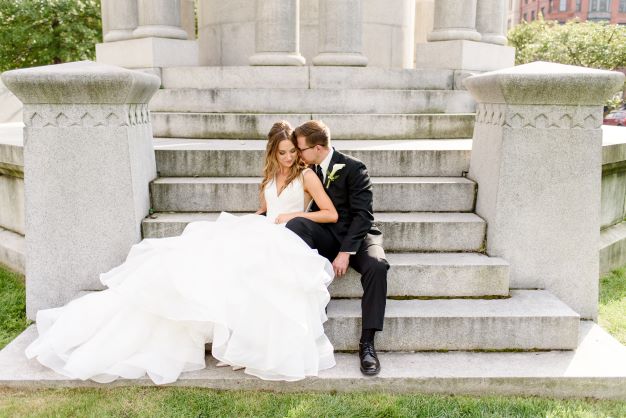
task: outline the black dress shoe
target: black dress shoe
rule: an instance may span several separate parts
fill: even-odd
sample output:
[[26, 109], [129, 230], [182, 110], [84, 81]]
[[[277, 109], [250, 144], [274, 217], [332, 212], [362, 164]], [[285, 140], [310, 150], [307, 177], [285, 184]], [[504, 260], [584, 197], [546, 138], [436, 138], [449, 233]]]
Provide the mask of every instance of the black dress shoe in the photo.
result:
[[363, 374], [369, 376], [377, 375], [380, 371], [380, 363], [377, 357], [373, 342], [359, 343], [360, 370]]

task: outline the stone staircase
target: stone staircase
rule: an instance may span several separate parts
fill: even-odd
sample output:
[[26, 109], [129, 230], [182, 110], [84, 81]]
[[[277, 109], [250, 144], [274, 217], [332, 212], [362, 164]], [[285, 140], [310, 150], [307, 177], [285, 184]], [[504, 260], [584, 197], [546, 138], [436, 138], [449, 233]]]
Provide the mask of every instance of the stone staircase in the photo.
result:
[[[458, 82], [454, 71], [428, 70], [387, 70], [372, 68], [293, 67], [199, 67], [162, 69], [162, 87], [150, 103], [159, 177], [150, 185], [153, 214], [142, 222], [143, 237], [150, 238], [178, 235], [190, 221], [215, 219], [220, 211], [249, 212], [256, 210], [265, 135], [273, 122], [284, 119], [295, 126], [309, 119], [322, 119], [330, 128], [335, 148], [361, 159], [368, 167], [374, 183], [375, 221], [384, 233], [385, 246], [391, 266], [385, 331], [378, 334], [377, 347], [381, 350], [405, 352], [431, 350], [570, 350], [578, 345], [579, 316], [549, 292], [535, 289], [509, 290], [508, 262], [483, 254], [487, 223], [473, 212], [477, 185], [463, 175], [468, 171], [475, 103], [466, 91], [453, 89]], [[332, 284], [326, 331], [337, 350], [356, 350], [360, 328], [360, 296], [362, 292], [358, 275], [353, 271]]]

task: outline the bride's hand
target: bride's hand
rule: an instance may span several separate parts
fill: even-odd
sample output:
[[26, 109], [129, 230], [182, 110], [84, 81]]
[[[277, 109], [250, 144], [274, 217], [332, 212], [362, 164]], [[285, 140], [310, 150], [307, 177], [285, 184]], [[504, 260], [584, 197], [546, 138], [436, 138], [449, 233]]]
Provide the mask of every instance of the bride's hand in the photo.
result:
[[280, 214], [276, 217], [275, 222], [277, 224], [281, 224], [286, 223], [297, 216], [297, 213], [286, 213], [284, 214]]

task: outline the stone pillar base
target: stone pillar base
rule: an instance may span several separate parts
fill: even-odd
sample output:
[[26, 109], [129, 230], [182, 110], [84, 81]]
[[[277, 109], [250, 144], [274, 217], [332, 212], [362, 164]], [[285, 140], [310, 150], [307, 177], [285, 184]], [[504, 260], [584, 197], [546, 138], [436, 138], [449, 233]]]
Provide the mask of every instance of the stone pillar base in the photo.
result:
[[199, 64], [197, 41], [150, 37], [144, 38], [96, 44], [96, 61], [101, 64], [115, 65], [127, 68], [144, 68], [190, 66], [198, 66]]
[[359, 53], [321, 53], [313, 59], [313, 64], [317, 66], [367, 66], [368, 62], [368, 58]]
[[442, 41], [417, 44], [415, 49], [416, 59], [416, 68], [432, 68], [461, 70], [484, 71], [491, 71], [510, 67], [514, 66], [515, 58], [515, 49], [511, 47], [486, 43], [463, 40], [455, 40], [453, 41]]
[[179, 27], [174, 26], [160, 25], [146, 25], [144, 26], [140, 26], [133, 31], [133, 36], [137, 38], [148, 37], [160, 37], [187, 40], [187, 32], [183, 29]]
[[305, 58], [299, 54], [295, 53], [291, 54], [281, 53], [271, 53], [258, 53], [250, 57], [249, 60], [250, 65], [257, 66], [301, 66], [305, 64]]

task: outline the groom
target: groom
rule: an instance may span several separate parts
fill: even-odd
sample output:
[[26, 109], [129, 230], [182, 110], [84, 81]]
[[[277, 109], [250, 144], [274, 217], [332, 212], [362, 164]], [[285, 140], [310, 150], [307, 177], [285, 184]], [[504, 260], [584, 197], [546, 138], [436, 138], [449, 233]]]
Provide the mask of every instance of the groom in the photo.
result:
[[[360, 273], [364, 292], [361, 303], [362, 311], [362, 332], [359, 346], [360, 368], [364, 375], [377, 375], [381, 369], [374, 345], [374, 332], [383, 330], [387, 288], [387, 271], [389, 267], [382, 245], [382, 234], [373, 224], [373, 207], [372, 184], [365, 165], [360, 161], [337, 151], [330, 147], [330, 131], [322, 121], [311, 120], [296, 128], [293, 134], [296, 138], [303, 160], [315, 170], [338, 213], [338, 221], [334, 224], [320, 224], [301, 217], [290, 220], [286, 226], [302, 238], [306, 243], [332, 262], [336, 277], [344, 276], [349, 265]], [[318, 210], [314, 204], [312, 210]]]

